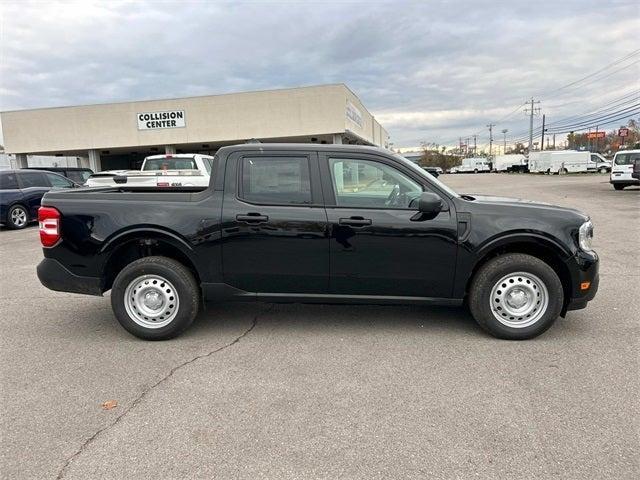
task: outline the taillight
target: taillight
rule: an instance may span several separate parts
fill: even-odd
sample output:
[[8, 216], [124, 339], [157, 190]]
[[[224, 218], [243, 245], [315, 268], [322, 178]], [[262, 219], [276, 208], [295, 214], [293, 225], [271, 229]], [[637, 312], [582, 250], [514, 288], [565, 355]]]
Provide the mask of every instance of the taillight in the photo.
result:
[[39, 231], [41, 242], [44, 247], [50, 247], [56, 244], [61, 237], [60, 234], [60, 219], [61, 215], [59, 211], [52, 207], [40, 207], [38, 211]]

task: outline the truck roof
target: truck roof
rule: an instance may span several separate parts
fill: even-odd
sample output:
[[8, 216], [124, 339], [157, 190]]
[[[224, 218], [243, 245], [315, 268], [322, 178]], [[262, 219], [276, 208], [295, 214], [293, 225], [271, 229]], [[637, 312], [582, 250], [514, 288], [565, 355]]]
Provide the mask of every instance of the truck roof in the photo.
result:
[[300, 150], [323, 151], [372, 151], [390, 154], [396, 153], [382, 147], [359, 145], [333, 144], [305, 143], [244, 143], [221, 147], [218, 152], [229, 150], [248, 150], [263, 151], [276, 150], [280, 151], [285, 150]]

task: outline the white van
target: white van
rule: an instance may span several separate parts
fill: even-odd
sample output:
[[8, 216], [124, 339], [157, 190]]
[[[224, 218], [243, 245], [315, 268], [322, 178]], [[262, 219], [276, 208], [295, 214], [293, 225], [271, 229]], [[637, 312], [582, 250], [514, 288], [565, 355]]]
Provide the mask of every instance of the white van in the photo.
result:
[[521, 154], [508, 154], [506, 155], [498, 155], [494, 157], [493, 164], [493, 170], [496, 172], [527, 172], [527, 160], [525, 156]]
[[590, 153], [590, 158], [589, 171], [597, 172], [602, 173], [607, 173], [611, 171], [612, 163], [611, 161], [606, 160], [603, 156], [598, 153]]
[[611, 174], [610, 175], [610, 182], [613, 186], [615, 190], [621, 190], [627, 186], [640, 185], [640, 180], [632, 177], [633, 167], [635, 162], [640, 160], [640, 149], [636, 149], [632, 150], [626, 150], [618, 151], [613, 158]]
[[462, 165], [458, 166], [456, 173], [471, 173], [490, 172], [491, 169], [489, 163], [486, 158], [482, 157], [475, 157], [471, 158], [466, 158], [462, 160]]
[[531, 152], [529, 156], [529, 171], [533, 173], [538, 173], [561, 174], [582, 172], [595, 171], [595, 167], [591, 168], [591, 152], [567, 151], [543, 151], [541, 152]]

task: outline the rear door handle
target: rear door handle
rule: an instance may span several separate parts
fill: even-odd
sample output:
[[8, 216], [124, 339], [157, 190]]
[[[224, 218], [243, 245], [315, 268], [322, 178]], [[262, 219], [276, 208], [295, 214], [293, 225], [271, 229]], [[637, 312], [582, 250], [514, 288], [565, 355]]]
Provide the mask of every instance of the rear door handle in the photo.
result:
[[339, 218], [339, 225], [346, 225], [356, 227], [360, 227], [367, 226], [372, 224], [372, 219], [366, 219], [360, 216], [353, 216], [348, 218]]
[[253, 224], [265, 223], [268, 221], [269, 217], [265, 215], [261, 215], [260, 213], [251, 212], [247, 214], [240, 214], [236, 215], [236, 221], [243, 222]]

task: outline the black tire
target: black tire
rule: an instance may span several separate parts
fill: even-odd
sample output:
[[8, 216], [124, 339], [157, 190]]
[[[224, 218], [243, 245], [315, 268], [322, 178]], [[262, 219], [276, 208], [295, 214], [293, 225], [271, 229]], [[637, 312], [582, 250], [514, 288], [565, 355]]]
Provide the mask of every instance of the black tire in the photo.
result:
[[[117, 276], [112, 286], [111, 301], [113, 311], [120, 324], [130, 333], [139, 338], [146, 340], [165, 340], [178, 336], [192, 324], [198, 312], [200, 304], [200, 289], [191, 271], [178, 261], [166, 257], [156, 256], [152, 256], [139, 259], [126, 266]], [[135, 281], [145, 275], [152, 275], [164, 279], [170, 283], [177, 295], [175, 302], [177, 311], [171, 313], [174, 317], [168, 324], [158, 328], [150, 328], [138, 323], [128, 311], [125, 305], [125, 295], [129, 286]], [[174, 297], [170, 296], [172, 302]]]
[[478, 173], [478, 169], [475, 169], [474, 172], [476, 175]]
[[[21, 229], [25, 228], [28, 224], [30, 220], [28, 210], [26, 207], [20, 204], [12, 205], [7, 214], [6, 224], [8, 228], [13, 229]], [[22, 214], [20, 218], [24, 218], [24, 222], [18, 221], [15, 217], [15, 215], [20, 212]]]
[[[560, 314], [564, 300], [564, 294], [561, 282], [555, 271], [546, 263], [535, 257], [525, 254], [513, 253], [499, 256], [491, 260], [481, 267], [473, 279], [469, 294], [469, 307], [473, 316], [477, 322], [485, 331], [498, 338], [513, 340], [521, 340], [533, 338], [543, 333], [553, 324]], [[494, 287], [499, 288], [498, 282], [509, 274], [521, 272], [531, 274], [544, 283], [547, 291], [548, 301], [546, 309], [542, 315], [531, 325], [516, 327], [509, 326], [497, 319], [491, 306], [493, 299], [491, 294]]]
[[604, 174], [608, 172], [607, 168], [603, 167], [602, 167], [599, 169], [599, 173]]
[[614, 183], [613, 186], [615, 190], [623, 190], [625, 186], [626, 185], [621, 184], [618, 184]]

